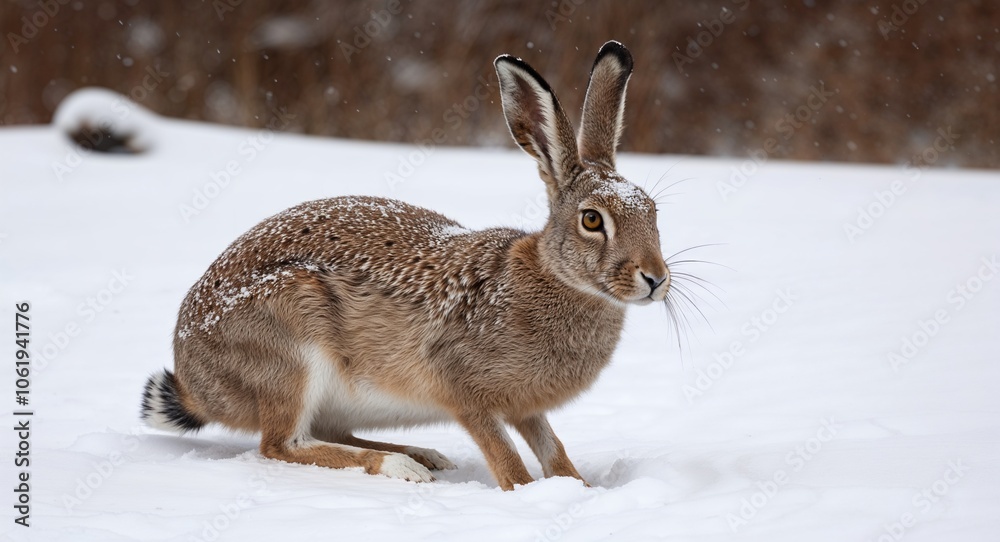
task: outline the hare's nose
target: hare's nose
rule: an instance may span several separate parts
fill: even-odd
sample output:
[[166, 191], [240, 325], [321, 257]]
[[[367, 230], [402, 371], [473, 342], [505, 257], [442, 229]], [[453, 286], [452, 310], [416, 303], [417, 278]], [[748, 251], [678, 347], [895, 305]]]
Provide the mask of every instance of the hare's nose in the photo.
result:
[[654, 291], [662, 284], [667, 280], [668, 276], [666, 275], [659, 275], [651, 276], [646, 274], [645, 272], [640, 273], [642, 277], [650, 287], [650, 292]]

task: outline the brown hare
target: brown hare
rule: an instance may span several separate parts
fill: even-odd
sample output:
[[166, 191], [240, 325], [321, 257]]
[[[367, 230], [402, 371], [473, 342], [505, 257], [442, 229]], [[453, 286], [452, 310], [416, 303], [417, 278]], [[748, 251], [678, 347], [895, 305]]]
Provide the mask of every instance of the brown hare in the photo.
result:
[[496, 59], [504, 115], [514, 140], [536, 160], [548, 194], [550, 214], [543, 231], [531, 233], [505, 228], [471, 231], [436, 212], [393, 200], [371, 197], [341, 197], [304, 203], [266, 219], [234, 242], [191, 289], [182, 304], [173, 341], [176, 374], [163, 370], [147, 381], [141, 415], [152, 426], [176, 432], [195, 430], [212, 421], [237, 430], [261, 432], [260, 452], [268, 458], [334, 468], [361, 467], [367, 472], [415, 481], [433, 481], [430, 470], [455, 468], [447, 458], [434, 450], [370, 441], [353, 436], [356, 430], [410, 426], [455, 420], [473, 437], [503, 490], [533, 481], [506, 430], [507, 423], [522, 435], [541, 463], [545, 476], [580, 476], [546, 418], [546, 412], [568, 402], [592, 385], [615, 351], [628, 305], [664, 301], [671, 279], [660, 248], [654, 200], [615, 171], [615, 154], [622, 128], [626, 86], [632, 70], [631, 54], [614, 40], [601, 47], [593, 67], [577, 136], [548, 84], [522, 60], [505, 54]]

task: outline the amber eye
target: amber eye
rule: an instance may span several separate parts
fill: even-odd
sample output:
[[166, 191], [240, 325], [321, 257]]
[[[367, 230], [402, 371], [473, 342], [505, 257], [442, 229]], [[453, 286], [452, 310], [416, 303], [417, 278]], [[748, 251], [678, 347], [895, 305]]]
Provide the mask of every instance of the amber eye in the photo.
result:
[[589, 209], [582, 212], [582, 224], [585, 229], [589, 231], [600, 231], [603, 226], [603, 220], [601, 214], [594, 210]]

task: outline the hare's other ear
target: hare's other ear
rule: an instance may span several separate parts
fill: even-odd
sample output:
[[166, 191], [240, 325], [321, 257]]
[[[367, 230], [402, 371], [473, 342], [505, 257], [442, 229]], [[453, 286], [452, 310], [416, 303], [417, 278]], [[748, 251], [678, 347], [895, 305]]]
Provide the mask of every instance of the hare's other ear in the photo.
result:
[[516, 143], [538, 161], [541, 176], [548, 186], [550, 199], [571, 183], [581, 170], [578, 151], [572, 128], [565, 114], [547, 83], [529, 66], [521, 60], [509, 55], [502, 55], [494, 61], [499, 80], [503, 111], [510, 131]]
[[578, 138], [580, 156], [584, 161], [595, 162], [611, 168], [615, 168], [615, 154], [622, 132], [626, 87], [632, 71], [633, 63], [631, 55], [621, 43], [609, 40], [600, 50], [593, 66], [584, 104], [581, 125]]

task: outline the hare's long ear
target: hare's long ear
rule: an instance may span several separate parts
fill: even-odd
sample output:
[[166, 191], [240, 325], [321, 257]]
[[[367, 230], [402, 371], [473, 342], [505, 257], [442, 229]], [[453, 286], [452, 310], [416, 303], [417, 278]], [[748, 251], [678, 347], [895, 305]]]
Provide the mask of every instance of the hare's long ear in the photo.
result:
[[494, 63], [499, 78], [502, 106], [509, 129], [515, 141], [538, 162], [540, 174], [547, 184], [550, 200], [571, 183], [582, 169], [572, 127], [548, 84], [529, 66], [521, 60], [509, 55], [500, 55]]
[[593, 66], [584, 104], [581, 125], [578, 138], [580, 156], [586, 162], [595, 162], [611, 168], [615, 168], [615, 154], [622, 132], [626, 87], [632, 71], [633, 63], [630, 53], [620, 42], [608, 41], [600, 50]]

